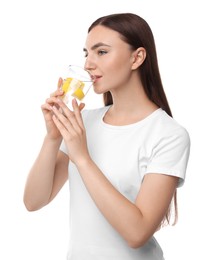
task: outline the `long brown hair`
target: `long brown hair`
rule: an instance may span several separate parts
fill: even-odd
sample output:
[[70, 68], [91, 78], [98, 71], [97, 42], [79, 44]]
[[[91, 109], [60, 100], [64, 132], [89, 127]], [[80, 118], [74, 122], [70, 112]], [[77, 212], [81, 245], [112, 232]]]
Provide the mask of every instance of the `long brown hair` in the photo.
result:
[[[146, 51], [146, 58], [142, 65], [138, 69], [140, 74], [140, 78], [143, 85], [145, 91], [149, 99], [154, 102], [157, 106], [162, 108], [169, 115], [172, 117], [171, 109], [170, 109], [162, 83], [160, 74], [159, 69], [156, 50], [154, 37], [150, 27], [146, 21], [138, 15], [130, 13], [120, 13], [116, 14], [113, 14], [101, 17], [92, 23], [88, 30], [89, 33], [95, 26], [100, 25], [104, 26], [118, 32], [121, 36], [123, 41], [129, 44], [133, 50], [135, 50], [140, 47], [143, 47]], [[109, 105], [113, 104], [112, 96], [110, 92], [103, 93], [104, 104]], [[178, 211], [177, 210], [177, 191], [175, 191], [174, 198], [175, 218], [173, 224], [177, 222]], [[171, 204], [164, 220], [166, 220], [168, 224], [170, 224], [171, 212]]]

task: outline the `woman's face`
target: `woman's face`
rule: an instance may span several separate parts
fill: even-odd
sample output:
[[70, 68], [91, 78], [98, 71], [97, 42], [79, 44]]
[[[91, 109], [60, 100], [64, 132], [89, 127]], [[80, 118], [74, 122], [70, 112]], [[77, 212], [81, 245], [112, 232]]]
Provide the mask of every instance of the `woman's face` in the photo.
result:
[[119, 33], [106, 27], [100, 25], [96, 25], [89, 33], [87, 37], [85, 47], [84, 49], [86, 58], [85, 65], [85, 69], [89, 71], [94, 78], [94, 91], [99, 94], [119, 88], [124, 86], [129, 82], [132, 69], [131, 69], [134, 57], [133, 56], [133, 51], [127, 43], [122, 40]]

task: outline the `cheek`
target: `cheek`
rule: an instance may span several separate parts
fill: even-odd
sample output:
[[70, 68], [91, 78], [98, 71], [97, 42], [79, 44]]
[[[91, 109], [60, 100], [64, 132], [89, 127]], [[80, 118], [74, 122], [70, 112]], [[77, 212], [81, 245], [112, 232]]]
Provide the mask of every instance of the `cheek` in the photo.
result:
[[129, 77], [130, 77], [129, 72], [124, 69], [120, 69], [120, 67], [116, 69], [115, 69], [109, 74], [107, 76], [104, 80], [102, 86], [101, 86], [103, 90], [109, 91], [113, 89], [123, 88], [121, 87], [125, 85], [126, 85], [127, 81], [128, 83]]
[[129, 80], [131, 71], [129, 67], [125, 64], [127, 63], [119, 63], [121, 64], [117, 64], [117, 66], [113, 68], [113, 69], [110, 74], [111, 81], [119, 85], [122, 84], [126, 83]]
[[129, 74], [129, 68], [128, 66], [129, 60], [117, 57], [115, 57], [110, 63], [106, 64], [107, 68], [106, 67], [107, 75], [105, 75], [113, 80], [114, 80], [118, 78], [122, 79], [125, 75]]
[[102, 71], [103, 77], [101, 80], [94, 85], [94, 91], [97, 93], [101, 93], [109, 91], [114, 88], [116, 88], [125, 84], [129, 80], [131, 71], [129, 57], [114, 57], [114, 56], [109, 60], [103, 63], [100, 69]]
[[129, 77], [131, 71], [131, 67], [130, 58], [128, 54], [123, 55], [123, 52], [122, 55], [118, 55], [120, 56], [113, 59], [117, 62], [115, 62], [114, 61], [113, 66], [111, 70], [111, 75], [113, 75], [120, 78], [120, 79], [123, 78], [123, 79]]

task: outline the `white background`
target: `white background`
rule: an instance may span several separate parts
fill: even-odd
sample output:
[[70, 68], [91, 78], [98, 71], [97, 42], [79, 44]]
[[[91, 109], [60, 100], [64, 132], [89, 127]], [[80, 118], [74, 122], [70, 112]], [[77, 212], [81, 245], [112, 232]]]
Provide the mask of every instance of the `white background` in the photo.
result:
[[[55, 0], [0, 0], [0, 79], [1, 89], [0, 114], [0, 149], [1, 153], [0, 190], [0, 260], [12, 260], [16, 259], [27, 260], [65, 260], [68, 241], [68, 184], [49, 206], [37, 212], [29, 213], [24, 207], [22, 200], [25, 181], [29, 170], [40, 148], [45, 131], [44, 123], [40, 107], [48, 95], [55, 89], [61, 68], [73, 62], [83, 62], [83, 49], [89, 24], [100, 16], [117, 12], [134, 12], [140, 15], [148, 22], [152, 29], [155, 37], [161, 74], [164, 85], [175, 119], [188, 129], [190, 134], [192, 146], [185, 185], [178, 190], [179, 218], [178, 226], [162, 229], [156, 236], [164, 251], [166, 260], [190, 259], [194, 260], [205, 259], [212, 259], [211, 244], [212, 219], [211, 202], [212, 195], [211, 188], [211, 113], [211, 90], [212, 86], [211, 73], [212, 51], [211, 26], [212, 22], [211, 9], [208, 1], [183, 0], [173, 1], [141, 0], [109, 1], [91, 0], [87, 1]], [[86, 102], [87, 108], [102, 106], [102, 99], [91, 93]]]

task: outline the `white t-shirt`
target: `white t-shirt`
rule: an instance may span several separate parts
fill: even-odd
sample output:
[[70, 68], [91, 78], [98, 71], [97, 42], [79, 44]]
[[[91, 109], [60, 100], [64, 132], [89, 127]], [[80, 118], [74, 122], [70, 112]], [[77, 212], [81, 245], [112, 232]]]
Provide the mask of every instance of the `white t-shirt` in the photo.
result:
[[[155, 111], [143, 120], [136, 123], [124, 126], [114, 126], [104, 123], [103, 118], [109, 106], [106, 107], [83, 111], [83, 118], [86, 131], [88, 148], [91, 157], [104, 174], [118, 191], [131, 201], [134, 202], [145, 174], [154, 173], [171, 175], [180, 177], [178, 186], [183, 185], [189, 155], [190, 141], [187, 131], [165, 112], [161, 108]], [[68, 256], [68, 260], [163, 260], [163, 253], [154, 236], [143, 247], [136, 249], [130, 248], [121, 236], [117, 232], [107, 221], [96, 206], [89, 194], [74, 164], [70, 162], [69, 167], [70, 197], [70, 240]], [[67, 153], [64, 143], [62, 143], [61, 150]]]

